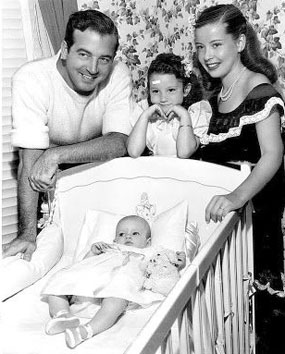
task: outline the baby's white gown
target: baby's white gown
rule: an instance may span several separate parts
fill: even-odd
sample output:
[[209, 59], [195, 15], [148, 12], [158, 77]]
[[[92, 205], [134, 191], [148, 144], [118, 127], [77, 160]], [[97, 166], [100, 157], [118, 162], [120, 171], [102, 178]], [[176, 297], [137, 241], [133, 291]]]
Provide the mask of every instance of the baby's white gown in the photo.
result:
[[132, 247], [125, 247], [120, 246], [120, 249], [108, 251], [99, 255], [84, 259], [68, 267], [61, 269], [50, 278], [42, 291], [43, 297], [50, 295], [72, 295], [81, 297], [100, 298], [114, 297], [118, 298], [122, 298], [144, 307], [148, 306], [154, 302], [163, 300], [165, 296], [148, 290], [143, 289], [144, 274], [142, 264], [146, 250], [148, 253], [151, 249], [139, 249]]

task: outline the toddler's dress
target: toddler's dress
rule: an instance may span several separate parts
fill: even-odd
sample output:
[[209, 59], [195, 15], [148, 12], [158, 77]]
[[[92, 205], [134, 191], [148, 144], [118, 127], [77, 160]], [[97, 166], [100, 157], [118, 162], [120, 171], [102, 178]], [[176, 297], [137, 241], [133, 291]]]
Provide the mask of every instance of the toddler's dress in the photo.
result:
[[[148, 123], [146, 140], [146, 144], [149, 150], [152, 151], [153, 155], [168, 156], [177, 157], [177, 151], [176, 144], [180, 122], [176, 117], [167, 122], [165, 120], [159, 119]], [[194, 134], [200, 138], [207, 131], [211, 114], [211, 108], [208, 102], [203, 100], [192, 104], [188, 109], [191, 118]], [[149, 107], [146, 99], [138, 102], [136, 110], [141, 112], [133, 115], [137, 117]], [[136, 124], [132, 121], [132, 125]]]

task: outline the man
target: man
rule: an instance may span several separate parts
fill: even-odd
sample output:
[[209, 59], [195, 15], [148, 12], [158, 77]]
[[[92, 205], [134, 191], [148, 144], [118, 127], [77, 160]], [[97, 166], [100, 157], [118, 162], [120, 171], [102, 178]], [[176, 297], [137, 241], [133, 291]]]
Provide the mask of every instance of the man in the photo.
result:
[[54, 188], [58, 167], [62, 164], [76, 164], [109, 159], [126, 155], [126, 140], [131, 128], [130, 124], [131, 106], [131, 75], [124, 63], [114, 61], [118, 45], [118, 32], [112, 20], [101, 12], [93, 10], [77, 11], [71, 15], [67, 24], [65, 37], [62, 43], [60, 52], [54, 57], [28, 63], [18, 70], [13, 79], [13, 119], [12, 144], [19, 147], [20, 162], [18, 172], [19, 233], [17, 238], [3, 247], [3, 257], [23, 252], [23, 259], [29, 260], [36, 248], [37, 210], [39, 192], [47, 191]]

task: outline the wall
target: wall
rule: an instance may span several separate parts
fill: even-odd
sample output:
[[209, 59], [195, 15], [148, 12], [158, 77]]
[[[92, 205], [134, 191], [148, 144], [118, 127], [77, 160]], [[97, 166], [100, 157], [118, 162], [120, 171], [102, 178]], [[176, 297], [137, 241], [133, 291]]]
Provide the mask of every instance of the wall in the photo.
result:
[[282, 88], [285, 96], [285, 3], [280, 0], [239, 0], [225, 1], [203, 0], [146, 0], [142, 1], [128, 0], [78, 0], [78, 9], [90, 8], [99, 10], [109, 15], [117, 23], [121, 39], [118, 55], [125, 61], [132, 70], [136, 95], [139, 99], [145, 96], [145, 74], [151, 60], [160, 52], [171, 51], [187, 58], [191, 58], [193, 47], [193, 34], [191, 25], [199, 11], [212, 4], [225, 3], [232, 3], [239, 7], [257, 31], [264, 53], [276, 65], [279, 75]]

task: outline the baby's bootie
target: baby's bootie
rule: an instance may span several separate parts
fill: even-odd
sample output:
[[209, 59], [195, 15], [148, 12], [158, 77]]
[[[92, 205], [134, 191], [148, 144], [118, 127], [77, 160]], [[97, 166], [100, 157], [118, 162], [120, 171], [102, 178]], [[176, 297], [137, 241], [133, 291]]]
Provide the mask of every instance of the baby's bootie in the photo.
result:
[[79, 326], [80, 322], [80, 321], [77, 317], [73, 316], [69, 316], [69, 312], [65, 310], [61, 310], [63, 311], [60, 311], [46, 324], [45, 331], [48, 335], [53, 335], [58, 334], [64, 332], [67, 328], [71, 328]]
[[89, 339], [93, 336], [93, 332], [92, 328], [90, 324], [85, 324], [87, 325], [81, 325], [75, 328], [70, 328], [66, 329], [65, 334], [65, 338], [67, 346], [72, 349], [79, 345], [81, 343], [88, 339]]

